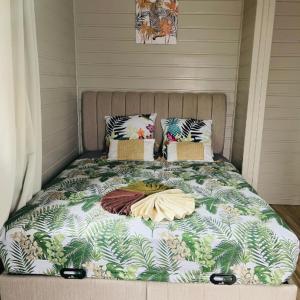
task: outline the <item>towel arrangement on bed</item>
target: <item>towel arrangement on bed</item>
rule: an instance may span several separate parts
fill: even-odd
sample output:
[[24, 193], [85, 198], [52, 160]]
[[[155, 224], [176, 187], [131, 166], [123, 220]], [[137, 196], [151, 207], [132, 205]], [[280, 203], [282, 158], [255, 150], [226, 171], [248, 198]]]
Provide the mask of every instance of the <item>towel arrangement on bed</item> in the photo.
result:
[[131, 207], [131, 212], [132, 216], [138, 217], [142, 217], [147, 220], [150, 219], [155, 222], [160, 222], [164, 220], [173, 221], [175, 217], [177, 219], [182, 219], [188, 215], [190, 215], [194, 212], [195, 208], [195, 202], [194, 198], [178, 189], [172, 189], [153, 194], [135, 203]]
[[160, 222], [164, 220], [172, 221], [175, 219], [181, 219], [193, 213], [195, 209], [195, 199], [190, 195], [185, 193], [179, 189], [172, 189], [169, 187], [159, 184], [146, 184], [143, 182], [137, 182], [126, 187], [110, 192], [102, 198], [101, 204], [103, 208], [111, 213], [116, 214], [131, 215], [135, 217], [141, 217], [147, 220], [150, 219], [155, 222]]

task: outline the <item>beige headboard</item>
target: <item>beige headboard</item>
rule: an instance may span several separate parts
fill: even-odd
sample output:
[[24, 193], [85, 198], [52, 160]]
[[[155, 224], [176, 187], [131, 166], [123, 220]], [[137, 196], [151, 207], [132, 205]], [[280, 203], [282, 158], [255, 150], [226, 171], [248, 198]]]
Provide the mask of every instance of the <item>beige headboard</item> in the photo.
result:
[[104, 116], [109, 115], [123, 115], [144, 114], [153, 112], [157, 113], [155, 138], [158, 145], [162, 140], [162, 131], [160, 121], [162, 118], [173, 117], [178, 117], [204, 119], [213, 119], [213, 149], [215, 153], [222, 154], [224, 145], [226, 105], [226, 98], [224, 94], [208, 94], [200, 93], [196, 94], [186, 93], [171, 93], [133, 92], [84, 92], [82, 100], [82, 119], [83, 145], [85, 151], [91, 151], [102, 150], [104, 146], [105, 134], [105, 121]]

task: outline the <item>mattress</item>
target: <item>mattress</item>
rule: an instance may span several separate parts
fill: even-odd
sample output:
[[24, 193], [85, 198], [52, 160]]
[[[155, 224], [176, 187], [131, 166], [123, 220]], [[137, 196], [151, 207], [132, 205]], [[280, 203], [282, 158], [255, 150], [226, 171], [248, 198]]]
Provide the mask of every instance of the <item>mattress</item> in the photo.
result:
[[[234, 274], [238, 284], [282, 284], [294, 273], [299, 252], [299, 243], [297, 238], [284, 222], [242, 177], [231, 163], [224, 161], [208, 163], [182, 162], [174, 163], [158, 162], [122, 162], [88, 158], [75, 161], [24, 207], [11, 216], [0, 232], [0, 256], [8, 273], [60, 276], [61, 268], [78, 268], [86, 270], [87, 277], [106, 279], [135, 280], [170, 282], [195, 282], [208, 283], [212, 274]], [[195, 212], [184, 219], [157, 223], [144, 219], [110, 213], [102, 208], [101, 199], [108, 193], [132, 183], [141, 181], [145, 184], [160, 184], [181, 190], [192, 195], [196, 202]]]

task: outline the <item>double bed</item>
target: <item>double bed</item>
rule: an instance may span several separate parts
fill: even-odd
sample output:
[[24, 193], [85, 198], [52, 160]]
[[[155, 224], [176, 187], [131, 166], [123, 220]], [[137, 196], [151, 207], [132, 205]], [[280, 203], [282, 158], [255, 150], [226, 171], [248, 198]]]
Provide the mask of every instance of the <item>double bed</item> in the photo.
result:
[[[105, 115], [127, 115], [157, 112], [155, 140], [158, 148], [161, 143], [160, 119], [167, 117], [187, 117], [213, 120], [213, 149], [218, 157], [214, 162], [168, 162], [162, 159], [151, 162], [125, 161], [110, 161], [98, 155], [90, 154], [76, 160], [63, 171], [23, 208], [11, 216], [1, 231], [0, 240], [0, 256], [4, 264], [6, 273], [0, 277], [0, 294], [3, 299], [87, 299], [180, 299], [286, 299], [295, 300], [297, 288], [289, 280], [295, 268], [299, 250], [298, 239], [285, 223], [242, 177], [233, 165], [221, 157], [224, 143], [226, 100], [223, 94], [188, 94], [87, 92], [83, 96], [82, 109], [84, 149], [88, 151], [104, 150]], [[149, 220], [110, 213], [101, 206], [102, 197], [115, 190], [136, 183], [142, 184], [149, 189], [158, 189], [163, 186], [179, 189], [193, 196], [196, 204], [195, 213], [183, 219], [156, 223]], [[84, 269], [87, 278], [80, 280], [65, 280], [59, 276], [63, 268]], [[233, 275], [235, 283], [230, 286], [213, 284], [212, 276], [219, 277]]]

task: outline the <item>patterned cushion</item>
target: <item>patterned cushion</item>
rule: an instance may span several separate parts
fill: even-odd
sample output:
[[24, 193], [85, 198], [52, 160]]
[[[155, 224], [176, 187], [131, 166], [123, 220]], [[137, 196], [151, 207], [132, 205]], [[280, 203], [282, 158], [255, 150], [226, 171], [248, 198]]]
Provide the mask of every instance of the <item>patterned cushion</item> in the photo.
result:
[[153, 113], [149, 114], [130, 116], [105, 116], [106, 124], [106, 142], [108, 146], [110, 139], [118, 140], [141, 139], [153, 139], [154, 137], [155, 121], [157, 114]]
[[154, 139], [134, 140], [115, 140], [111, 139], [110, 142], [108, 157], [109, 160], [126, 160], [149, 161], [154, 161], [154, 156], [153, 154], [154, 150], [154, 145], [155, 141]]
[[163, 131], [163, 149], [162, 149], [164, 157], [167, 157], [167, 147], [171, 141], [176, 142], [194, 142], [198, 143], [200, 142], [204, 144], [204, 157], [206, 161], [213, 161], [213, 153], [211, 145], [211, 134], [212, 120], [203, 120], [191, 119], [169, 118], [167, 119], [162, 119], [161, 123]]

